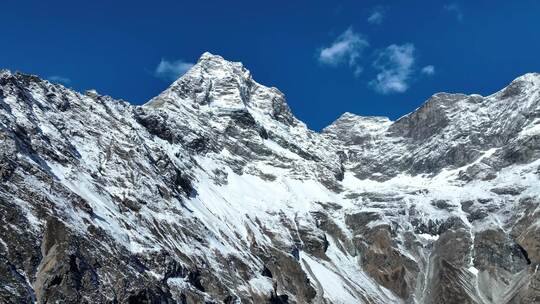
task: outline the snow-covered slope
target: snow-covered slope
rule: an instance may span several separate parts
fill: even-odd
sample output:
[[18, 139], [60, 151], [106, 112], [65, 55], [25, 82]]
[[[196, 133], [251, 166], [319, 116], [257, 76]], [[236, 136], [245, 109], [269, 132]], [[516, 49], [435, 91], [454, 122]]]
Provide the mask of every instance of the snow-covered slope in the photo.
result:
[[491, 96], [438, 93], [414, 112], [394, 122], [382, 117], [361, 117], [347, 112], [321, 133], [313, 132], [293, 115], [280, 91], [257, 83], [242, 65], [205, 52], [194, 67], [162, 93], [143, 106], [134, 106], [91, 91], [81, 94], [33, 76], [0, 72], [0, 298], [1, 302], [174, 303], [537, 303], [540, 299], [540, 207], [540, 74], [526, 74]]

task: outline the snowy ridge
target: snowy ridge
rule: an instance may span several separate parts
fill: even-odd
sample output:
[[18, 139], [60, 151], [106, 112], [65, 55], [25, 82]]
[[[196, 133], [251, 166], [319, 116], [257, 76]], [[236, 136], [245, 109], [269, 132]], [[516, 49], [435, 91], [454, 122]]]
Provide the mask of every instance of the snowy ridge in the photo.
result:
[[162, 93], [143, 106], [136, 106], [91, 92], [81, 94], [33, 76], [0, 72], [0, 256], [5, 266], [0, 267], [0, 300], [15, 299], [19, 302], [47, 302], [278, 303], [454, 303], [456, 298], [462, 303], [534, 303], [539, 299], [540, 219], [540, 74], [527, 74], [514, 80], [508, 87], [489, 96], [437, 93], [417, 110], [393, 122], [383, 117], [362, 117], [347, 112], [321, 133], [313, 132], [293, 116], [281, 91], [258, 84], [243, 65], [206, 52], [194, 67]]

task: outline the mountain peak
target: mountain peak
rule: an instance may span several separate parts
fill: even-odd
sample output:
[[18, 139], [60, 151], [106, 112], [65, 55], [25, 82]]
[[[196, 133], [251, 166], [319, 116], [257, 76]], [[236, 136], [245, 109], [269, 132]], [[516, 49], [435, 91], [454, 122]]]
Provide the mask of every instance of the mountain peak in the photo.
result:
[[220, 56], [205, 52], [201, 56], [197, 63], [192, 67], [181, 77], [177, 80], [166, 90], [148, 103], [155, 105], [154, 99], [167, 99], [173, 103], [190, 100], [200, 105], [210, 105], [228, 108], [241, 108], [245, 107], [246, 97], [253, 81], [250, 73], [241, 63], [229, 61]]
[[12, 75], [11, 71], [7, 69], [0, 69], [0, 78], [1, 78]]
[[379, 126], [386, 125], [392, 122], [388, 117], [380, 116], [365, 116], [359, 115], [349, 112], [344, 112], [341, 116], [324, 129], [322, 130], [324, 131], [326, 130], [327, 132], [333, 128], [347, 125], [348, 126], [357, 126], [363, 128], [368, 128], [371, 126], [375, 125]]
[[323, 129], [323, 133], [328, 134], [342, 141], [347, 144], [358, 144], [366, 139], [383, 133], [393, 123], [388, 117], [378, 116], [362, 116], [348, 112], [344, 112], [340, 117], [327, 127]]
[[209, 52], [204, 52], [196, 63], [185, 75], [190, 75], [194, 73], [204, 76], [208, 78], [231, 78], [229, 77], [239, 78], [247, 81], [251, 80], [251, 75], [250, 71], [245, 68], [241, 62], [237, 62], [231, 61], [225, 59], [221, 56], [213, 54]]
[[222, 57], [223, 56], [213, 54], [207, 51], [200, 56], [200, 57], [198, 61], [199, 62], [207, 60], [213, 60], [220, 61], [231, 62], [226, 60]]
[[535, 72], [531, 72], [522, 75], [513, 80], [512, 82], [527, 81], [540, 82], [540, 73]]
[[514, 79], [507, 87], [500, 91], [495, 94], [502, 94], [502, 97], [505, 98], [514, 97], [518, 95], [525, 95], [529, 94], [533, 91], [536, 91], [540, 89], [540, 73], [528, 73]]
[[293, 126], [297, 121], [285, 101], [284, 94], [274, 87], [267, 87], [254, 81], [250, 71], [240, 62], [229, 61], [220, 56], [205, 52], [201, 56], [197, 63], [185, 74], [176, 81], [165, 91], [146, 104], [154, 107], [169, 104], [175, 105], [182, 104], [193, 104], [197, 107], [206, 106], [218, 111], [234, 111], [250, 109], [270, 116], [276, 120]]

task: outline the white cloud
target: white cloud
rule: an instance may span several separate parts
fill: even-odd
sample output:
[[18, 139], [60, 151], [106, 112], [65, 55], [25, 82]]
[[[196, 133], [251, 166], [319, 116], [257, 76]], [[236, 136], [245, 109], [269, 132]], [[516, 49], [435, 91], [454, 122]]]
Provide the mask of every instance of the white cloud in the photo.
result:
[[336, 66], [345, 62], [348, 62], [349, 66], [354, 67], [358, 58], [360, 57], [361, 53], [369, 44], [367, 40], [361, 35], [354, 32], [352, 28], [348, 28], [345, 32], [338, 36], [336, 40], [328, 47], [323, 48], [319, 51], [318, 60], [320, 63], [332, 66]]
[[402, 93], [408, 90], [415, 62], [414, 54], [415, 48], [413, 44], [409, 43], [401, 45], [392, 44], [385, 49], [379, 52], [377, 58], [373, 64], [374, 68], [379, 71], [375, 78], [369, 84], [378, 92], [382, 94], [398, 93]]
[[183, 60], [169, 61], [165, 59], [161, 59], [160, 63], [158, 65], [155, 70], [155, 76], [168, 81], [173, 81], [177, 79], [190, 69], [193, 65], [192, 63], [184, 62]]
[[422, 74], [430, 76], [435, 74], [435, 67], [432, 65], [427, 65], [422, 68], [421, 71]]
[[369, 17], [368, 16], [367, 22], [371, 24], [377, 25], [381, 24], [384, 18], [384, 9], [380, 7], [376, 7], [372, 12]]
[[71, 83], [71, 79], [69, 78], [56, 75], [53, 75], [53, 76], [46, 77], [49, 81], [58, 83], [67, 84]]
[[363, 72], [364, 68], [363, 70], [363, 67], [359, 66], [355, 68], [353, 73], [355, 77], [359, 77]]
[[456, 3], [452, 3], [444, 5], [444, 9], [455, 14], [457, 19], [459, 22], [463, 22], [464, 16], [460, 6]]

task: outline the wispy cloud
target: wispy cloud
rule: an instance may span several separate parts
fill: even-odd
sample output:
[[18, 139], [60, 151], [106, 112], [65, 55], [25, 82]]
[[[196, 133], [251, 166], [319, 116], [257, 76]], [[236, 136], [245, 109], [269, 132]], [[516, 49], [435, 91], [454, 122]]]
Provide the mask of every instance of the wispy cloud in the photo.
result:
[[378, 6], [373, 9], [371, 13], [367, 19], [367, 22], [374, 25], [378, 25], [382, 23], [384, 19], [385, 15], [385, 11], [383, 7]]
[[169, 61], [165, 59], [161, 59], [160, 63], [159, 63], [154, 72], [155, 76], [164, 80], [169, 81], [173, 81], [177, 79], [190, 69], [194, 64], [186, 62], [182, 60]]
[[359, 77], [363, 72], [364, 71], [363, 67], [359, 66], [357, 66], [354, 70], [353, 74], [354, 74], [355, 77]]
[[378, 92], [382, 94], [402, 93], [408, 90], [415, 63], [414, 53], [415, 49], [414, 45], [410, 43], [399, 45], [393, 44], [378, 52], [377, 58], [373, 64], [374, 68], [379, 71], [375, 78], [369, 84]]
[[355, 66], [358, 59], [365, 48], [369, 46], [368, 42], [361, 34], [354, 32], [353, 28], [348, 28], [347, 30], [337, 37], [335, 41], [328, 47], [321, 48], [318, 55], [318, 59], [320, 63], [332, 66], [336, 66], [346, 62], [351, 66]]
[[463, 12], [461, 8], [456, 2], [444, 5], [444, 9], [448, 11], [449, 12], [454, 13], [456, 17], [459, 22], [463, 22], [464, 16]]
[[361, 56], [363, 50], [370, 46], [366, 38], [360, 34], [355, 32], [351, 27], [337, 37], [331, 45], [320, 49], [318, 53], [318, 61], [322, 64], [335, 67], [346, 63], [353, 71], [354, 76], [357, 77], [362, 73], [363, 67], [358, 62], [358, 60]]
[[48, 80], [52, 82], [60, 83], [65, 84], [69, 84], [71, 83], [71, 79], [66, 77], [56, 75], [52, 75], [52, 76], [47, 77], [47, 81]]
[[435, 67], [432, 65], [426, 65], [428, 66], [424, 66], [421, 70], [421, 73], [428, 76], [431, 76], [435, 74]]

